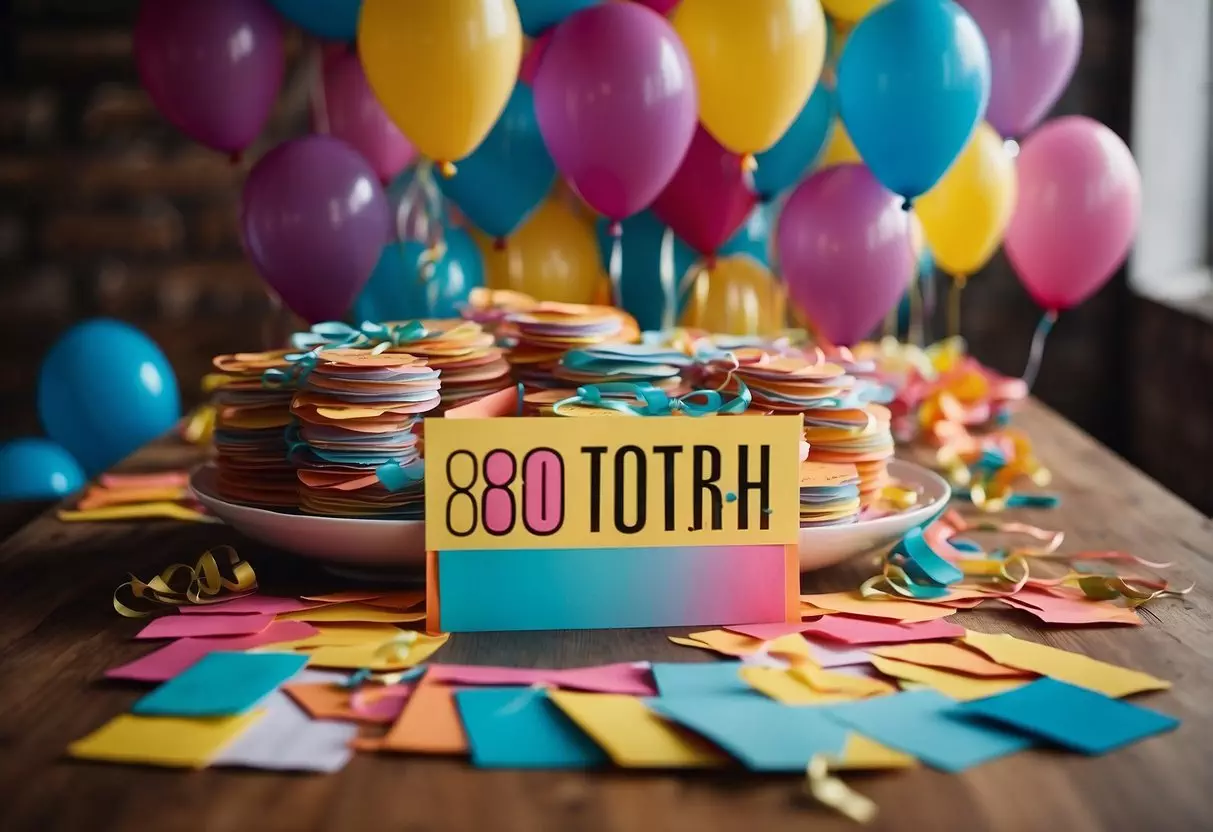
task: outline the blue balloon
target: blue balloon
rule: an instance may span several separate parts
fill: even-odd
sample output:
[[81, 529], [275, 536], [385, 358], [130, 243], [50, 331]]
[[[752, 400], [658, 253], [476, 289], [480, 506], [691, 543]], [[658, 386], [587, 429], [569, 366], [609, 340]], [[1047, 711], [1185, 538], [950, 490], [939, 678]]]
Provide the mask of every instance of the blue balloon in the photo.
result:
[[422, 280], [419, 271], [426, 246], [416, 241], [402, 241], [389, 244], [384, 250], [374, 271], [353, 306], [352, 314], [355, 322], [370, 321], [374, 322], [459, 317], [460, 305], [466, 303], [473, 288], [484, 286], [484, 268], [481, 254], [469, 233], [457, 228], [447, 227], [444, 231], [447, 250], [430, 279]]
[[177, 382], [171, 366], [159, 347], [139, 330], [113, 319], [92, 319], [72, 328], [60, 338], [42, 362], [38, 381], [37, 402], [41, 422], [48, 436], [72, 454], [89, 475], [99, 473], [151, 440], [167, 432], [181, 417]]
[[523, 30], [529, 37], [536, 37], [544, 31], [560, 22], [571, 14], [596, 4], [599, 0], [516, 0]]
[[835, 109], [832, 92], [823, 84], [819, 83], [789, 129], [774, 146], [756, 157], [758, 166], [754, 174], [755, 189], [761, 200], [770, 200], [799, 182], [824, 148], [831, 134]]
[[84, 486], [86, 478], [78, 463], [67, 451], [50, 440], [34, 438], [23, 438], [0, 444], [0, 501], [41, 500], [56, 499], [76, 491]]
[[745, 223], [732, 238], [719, 249], [718, 256], [745, 254], [762, 263], [766, 268], [771, 268], [771, 241], [775, 220], [775, 207], [768, 204], [759, 204], [754, 209]]
[[859, 21], [847, 40], [838, 66], [837, 97], [842, 121], [867, 166], [882, 184], [909, 201], [927, 192], [941, 178], [960, 153], [988, 107], [992, 69], [987, 45], [975, 21], [952, 0], [893, 0]]
[[513, 232], [547, 196], [556, 180], [556, 168], [539, 131], [532, 90], [520, 81], [515, 87], [500, 118], [480, 146], [458, 164], [456, 174], [440, 182], [443, 193], [454, 202], [474, 225], [492, 237], [501, 238]]
[[[634, 317], [642, 330], [658, 330], [663, 327], [670, 292], [662, 281], [662, 248], [668, 229], [651, 211], [647, 210], [623, 221], [621, 291], [623, 308]], [[699, 258], [693, 249], [670, 231], [673, 259], [672, 279], [675, 294], [687, 272]], [[613, 242], [607, 220], [600, 220], [597, 224], [598, 239], [604, 269], [608, 269]], [[678, 298], [678, 306], [671, 319], [676, 321], [681, 312], [683, 298]]]
[[353, 41], [356, 36], [358, 19], [362, 0], [270, 0], [279, 13], [311, 34], [327, 39], [343, 41]]

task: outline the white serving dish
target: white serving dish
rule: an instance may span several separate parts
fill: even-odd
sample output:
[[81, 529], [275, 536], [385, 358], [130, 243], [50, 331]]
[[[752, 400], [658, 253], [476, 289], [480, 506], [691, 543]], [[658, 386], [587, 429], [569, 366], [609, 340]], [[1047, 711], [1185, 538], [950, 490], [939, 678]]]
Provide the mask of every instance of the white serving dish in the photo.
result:
[[[198, 500], [231, 527], [258, 542], [320, 562], [337, 571], [410, 572], [416, 577], [425, 566], [424, 521], [363, 519], [314, 516], [288, 511], [262, 509], [228, 502], [215, 495], [215, 466], [206, 464], [193, 471], [189, 486]], [[908, 512], [845, 526], [800, 529], [800, 571], [819, 569], [891, 544], [912, 528], [928, 523], [943, 511], [951, 494], [948, 484], [934, 473], [915, 464], [898, 460], [889, 464], [892, 477], [923, 491], [921, 504]]]

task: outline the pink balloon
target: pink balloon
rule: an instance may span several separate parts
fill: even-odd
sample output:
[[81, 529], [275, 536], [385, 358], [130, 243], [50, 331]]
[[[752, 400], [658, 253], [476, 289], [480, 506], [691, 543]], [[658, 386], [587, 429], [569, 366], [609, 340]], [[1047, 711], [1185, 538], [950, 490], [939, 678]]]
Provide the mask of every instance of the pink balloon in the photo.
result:
[[[387, 183], [416, 158], [416, 150], [387, 115], [370, 89], [357, 54], [347, 50], [344, 54], [325, 61], [323, 76], [323, 92], [329, 133], [353, 146], [368, 161], [380, 180]], [[314, 121], [318, 121], [321, 114], [313, 113]]]
[[611, 220], [621, 220], [647, 207], [673, 177], [690, 144], [697, 121], [697, 95], [691, 67], [683, 45], [669, 23], [655, 11], [635, 3], [607, 3], [586, 8], [568, 18], [555, 29], [534, 83], [537, 118], [542, 136], [559, 170], [589, 205]]
[[530, 46], [523, 58], [519, 70], [519, 77], [524, 83], [533, 86], [541, 64], [554, 32], [554, 28], [548, 30], [532, 41]]
[[673, 178], [653, 203], [653, 212], [679, 236], [700, 254], [713, 255], [743, 224], [757, 203], [757, 196], [747, 182], [740, 156], [723, 147], [701, 125], [697, 129], [686, 154]]
[[1140, 173], [1126, 144], [1108, 127], [1083, 116], [1069, 116], [1046, 123], [1023, 143], [1017, 162], [1019, 195], [1016, 209], [1005, 237], [1005, 250], [1022, 283], [1040, 306], [1049, 311], [1069, 309], [1087, 299], [1106, 283], [1125, 260], [1136, 235], [1140, 216], [1141, 190]]
[[197, 141], [218, 151], [236, 155], [253, 143], [267, 122], [282, 82], [285, 66], [281, 24], [275, 12], [261, 0], [143, 0], [133, 34], [137, 72], [151, 99], [169, 122]]
[[646, 6], [663, 15], [668, 15], [678, 4], [681, 0], [633, 0]]
[[883, 187], [865, 166], [852, 163], [819, 172], [800, 184], [788, 199], [779, 218], [776, 242], [780, 268], [793, 301], [799, 306], [819, 333], [837, 345], [850, 345], [870, 334], [902, 297], [914, 272], [915, 256], [912, 248], [910, 215], [901, 209], [901, 200]]

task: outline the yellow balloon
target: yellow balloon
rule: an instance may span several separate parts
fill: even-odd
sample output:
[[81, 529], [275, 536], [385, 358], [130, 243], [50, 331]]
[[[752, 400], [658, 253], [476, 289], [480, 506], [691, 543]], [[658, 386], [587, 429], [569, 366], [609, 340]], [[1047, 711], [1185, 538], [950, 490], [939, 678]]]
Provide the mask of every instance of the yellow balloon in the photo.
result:
[[522, 54], [523, 36], [515, 0], [408, 0], [364, 0], [358, 27], [358, 50], [369, 84], [391, 119], [422, 154], [440, 162], [448, 173], [448, 163], [465, 157], [481, 143], [503, 110], [515, 84]]
[[741, 335], [773, 335], [784, 329], [786, 320], [786, 301], [783, 289], [769, 270], [758, 261], [745, 254], [719, 258], [713, 267], [705, 270], [694, 280], [681, 319], [681, 325], [714, 333]]
[[876, 8], [884, 4], [887, 0], [820, 0], [825, 10], [830, 16], [843, 21], [854, 22], [860, 20]]
[[860, 163], [862, 159], [840, 119], [835, 119], [829, 140], [826, 147], [822, 153], [818, 166], [820, 170], [844, 164], [855, 163]]
[[926, 241], [939, 267], [950, 275], [961, 277], [970, 276], [986, 265], [1000, 244], [1014, 210], [1017, 192], [1017, 178], [1013, 159], [1005, 150], [1003, 140], [991, 126], [981, 123], [958, 159], [935, 187], [914, 203], [915, 211], [922, 223]]
[[473, 234], [484, 256], [487, 286], [491, 289], [521, 292], [538, 300], [588, 304], [601, 301], [607, 279], [601, 261], [596, 236], [591, 225], [576, 215], [566, 203], [553, 196], [541, 205], [516, 232], [500, 244], [476, 230]]
[[700, 119], [707, 130], [726, 148], [740, 154], [754, 154], [770, 148], [785, 132], [802, 109], [820, 77], [825, 57], [826, 23], [818, 0], [681, 0], [672, 21], [685, 46], [697, 78], [700, 100]]

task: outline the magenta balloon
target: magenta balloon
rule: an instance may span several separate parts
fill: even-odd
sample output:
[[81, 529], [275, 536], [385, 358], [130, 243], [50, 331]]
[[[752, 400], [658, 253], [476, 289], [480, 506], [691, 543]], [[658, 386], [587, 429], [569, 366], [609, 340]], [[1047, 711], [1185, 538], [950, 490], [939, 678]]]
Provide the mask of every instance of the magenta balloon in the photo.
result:
[[[371, 165], [381, 182], [390, 181], [417, 157], [416, 150], [387, 115], [370, 89], [358, 56], [348, 50], [341, 55], [325, 62], [323, 91], [328, 130], [332, 135], [345, 141], [358, 150]], [[314, 120], [318, 120], [320, 114], [314, 114]]]
[[669, 23], [653, 10], [635, 3], [606, 3], [581, 10], [558, 25], [546, 50], [534, 83], [537, 118], [542, 136], [559, 170], [588, 204], [611, 220], [620, 220], [648, 207], [671, 179], [688, 148], [697, 124], [697, 95], [691, 67], [683, 45]]
[[671, 11], [677, 6], [680, 0], [633, 0], [652, 9], [660, 14], [668, 16]]
[[1024, 136], [1041, 121], [1063, 93], [1075, 70], [1082, 46], [1082, 17], [1077, 0], [958, 0], [978, 24], [988, 44], [992, 69], [991, 93], [986, 119], [1003, 136]]
[[1140, 219], [1141, 185], [1139, 170], [1126, 144], [1108, 127], [1083, 116], [1070, 116], [1045, 123], [1026, 140], [1017, 159], [1018, 202], [1004, 241], [1005, 250], [1022, 283], [1040, 306], [1051, 311], [1064, 310], [1084, 301], [1102, 287], [1125, 260], [1134, 240]]
[[850, 345], [870, 334], [902, 297], [913, 275], [915, 256], [912, 248], [910, 215], [901, 209], [901, 200], [883, 187], [865, 166], [852, 164], [820, 171], [800, 184], [785, 203], [777, 227], [778, 264], [792, 298], [819, 332], [835, 344]]
[[551, 27], [533, 40], [521, 62], [519, 70], [519, 79], [532, 87], [555, 29]]
[[371, 274], [385, 245], [389, 242], [391, 223], [386, 199], [373, 169], [352, 146], [330, 136], [312, 135], [284, 142], [265, 155], [252, 169], [244, 187], [241, 219], [246, 251], [262, 276], [292, 310], [311, 323], [342, 318]]
[[257, 138], [267, 121], [283, 81], [284, 55], [280, 19], [263, 0], [143, 0], [134, 31], [133, 42], [138, 75], [154, 103], [172, 124], [198, 142], [225, 153], [239, 154]]
[[679, 236], [701, 255], [713, 255], [744, 223], [757, 203], [757, 196], [749, 185], [740, 156], [727, 150], [700, 125], [697, 129], [687, 152], [674, 176], [653, 204], [653, 212]]

